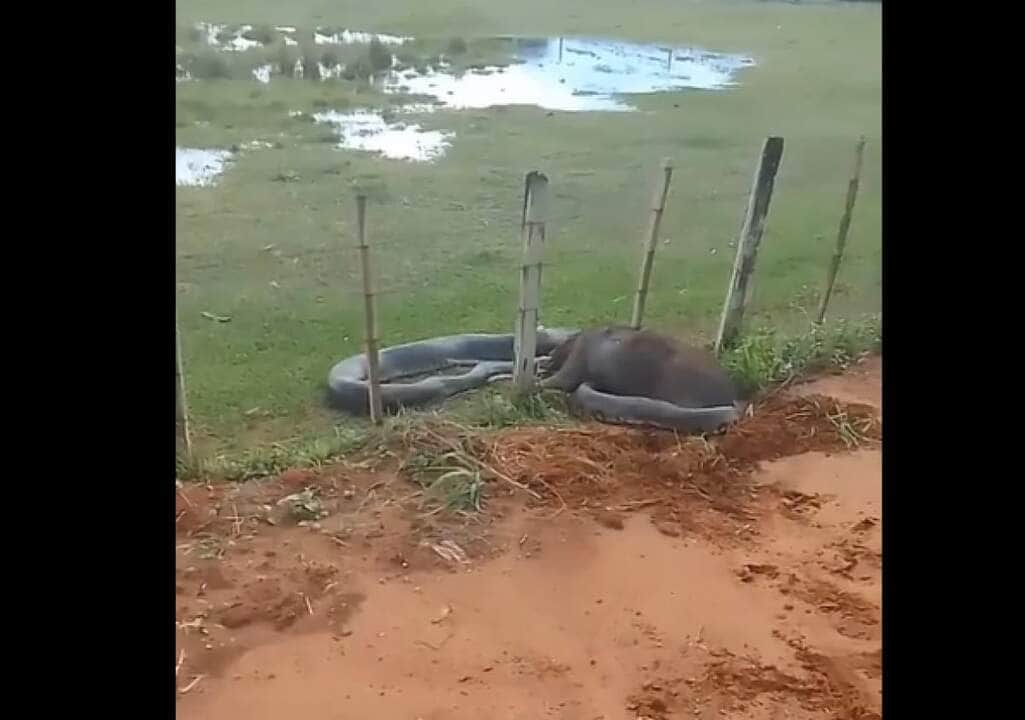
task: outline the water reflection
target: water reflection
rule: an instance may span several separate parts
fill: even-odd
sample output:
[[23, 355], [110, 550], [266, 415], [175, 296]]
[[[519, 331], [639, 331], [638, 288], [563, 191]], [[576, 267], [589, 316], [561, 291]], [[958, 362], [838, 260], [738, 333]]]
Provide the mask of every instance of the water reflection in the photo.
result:
[[450, 143], [453, 133], [447, 131], [423, 130], [419, 125], [387, 121], [377, 112], [360, 110], [348, 113], [330, 111], [313, 114], [313, 118], [318, 122], [331, 124], [339, 135], [338, 147], [376, 153], [386, 158], [425, 162], [429, 162], [442, 156]]
[[516, 63], [506, 67], [490, 67], [469, 71], [459, 76], [444, 70], [435, 70], [422, 75], [412, 71], [391, 73], [385, 80], [386, 92], [405, 92], [435, 97], [445, 106], [453, 108], [484, 108], [503, 105], [532, 105], [551, 110], [574, 111], [622, 111], [634, 109], [620, 96], [692, 89], [716, 90], [735, 85], [735, 74], [743, 68], [753, 66], [754, 60], [741, 56], [690, 49], [583, 38], [547, 38], [543, 39], [512, 39]]
[[180, 186], [208, 186], [213, 185], [217, 178], [223, 171], [231, 153], [227, 151], [186, 148], [176, 147], [176, 184]]

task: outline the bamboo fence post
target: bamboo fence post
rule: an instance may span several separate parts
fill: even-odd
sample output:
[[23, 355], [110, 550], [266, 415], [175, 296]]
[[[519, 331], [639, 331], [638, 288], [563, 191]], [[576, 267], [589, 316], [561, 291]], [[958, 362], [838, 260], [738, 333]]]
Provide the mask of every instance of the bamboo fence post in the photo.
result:
[[365, 350], [367, 359], [369, 380], [369, 412], [372, 423], [380, 424], [384, 418], [380, 391], [378, 345], [378, 331], [376, 313], [376, 295], [372, 276], [366, 228], [366, 195], [360, 193], [356, 198], [358, 247], [360, 256], [365, 316]]
[[175, 360], [176, 402], [176, 427], [187, 459], [192, 460], [192, 448], [188, 417], [188, 410], [185, 379], [183, 368], [180, 332], [176, 308], [175, 329], [175, 341], [176, 345]]
[[854, 167], [849, 181], [845, 204], [838, 231], [835, 248], [828, 267], [825, 286], [815, 320], [816, 324], [821, 325], [824, 321], [827, 308], [844, 253], [853, 212], [859, 187], [866, 139], [862, 135], [856, 144]]
[[673, 168], [671, 159], [665, 158], [662, 164], [663, 175], [661, 184], [656, 189], [652, 203], [648, 232], [645, 241], [631, 322], [631, 328], [641, 329], [643, 315], [645, 306], [661, 220], [663, 215], [670, 186]]

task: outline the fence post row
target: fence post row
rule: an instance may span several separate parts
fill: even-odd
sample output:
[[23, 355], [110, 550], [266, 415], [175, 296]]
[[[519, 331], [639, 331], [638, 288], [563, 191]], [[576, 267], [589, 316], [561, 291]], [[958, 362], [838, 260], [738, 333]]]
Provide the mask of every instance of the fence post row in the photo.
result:
[[[523, 242], [518, 311], [515, 325], [513, 386], [517, 393], [531, 392], [535, 384], [537, 335], [546, 226], [549, 209], [549, 180], [542, 172], [535, 170], [526, 174], [521, 229]], [[784, 138], [771, 135], [764, 141], [756, 168], [715, 343], [715, 354], [720, 354], [738, 335], [749, 298], [752, 278], [771, 202], [775, 180], [782, 159]], [[379, 340], [376, 309], [376, 293], [372, 276], [366, 224], [367, 195], [356, 195], [358, 249], [361, 263], [365, 318], [365, 347], [368, 369], [370, 419], [379, 425], [383, 418], [379, 371]], [[661, 221], [666, 206], [673, 170], [672, 160], [666, 157], [662, 164], [663, 176], [654, 193], [644, 245], [631, 321], [632, 328], [641, 329]], [[815, 320], [817, 325], [823, 322], [844, 253], [860, 182], [866, 141], [862, 135], [855, 146], [855, 158], [834, 249], [828, 268], [825, 286]], [[187, 456], [192, 457], [185, 378], [182, 363], [181, 335], [176, 310], [175, 327], [176, 424], [181, 444]]]

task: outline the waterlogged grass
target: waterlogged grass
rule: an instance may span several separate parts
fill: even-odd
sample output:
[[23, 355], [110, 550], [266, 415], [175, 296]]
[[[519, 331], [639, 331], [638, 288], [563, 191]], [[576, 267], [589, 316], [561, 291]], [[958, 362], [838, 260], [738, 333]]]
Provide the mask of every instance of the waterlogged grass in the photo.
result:
[[[273, 78], [287, 78], [296, 75], [296, 62], [302, 59], [302, 78], [308, 81], [320, 81], [318, 63], [330, 69], [337, 65], [346, 66], [340, 79], [365, 86], [368, 79], [393, 67], [392, 54], [396, 55], [394, 69], [400, 71], [414, 69], [422, 73], [445, 64], [447, 71], [459, 73], [469, 68], [508, 65], [512, 60], [513, 42], [503, 38], [476, 38], [472, 39], [435, 37], [414, 38], [400, 46], [393, 46], [374, 39], [367, 43], [315, 43], [313, 27], [297, 28], [295, 33], [285, 34], [267, 26], [258, 26], [241, 33], [241, 37], [261, 44], [243, 51], [228, 51], [208, 43], [206, 34], [190, 22], [176, 26], [176, 62], [194, 79], [217, 79], [252, 80], [255, 67], [270, 66]], [[223, 45], [236, 37], [237, 29], [229, 29], [219, 32], [217, 39]], [[330, 36], [335, 29], [321, 27], [317, 32]]]
[[[561, 3], [440, 0], [428, 6], [390, 0], [370, 4], [223, 0], [178, 2], [182, 53], [204, 57], [216, 78], [177, 85], [176, 133], [179, 146], [241, 149], [215, 187], [176, 189], [177, 293], [189, 402], [197, 444], [207, 456], [232, 455], [287, 438], [330, 435], [338, 419], [319, 408], [322, 388], [331, 364], [361, 350], [362, 316], [358, 259], [353, 239], [355, 188], [370, 194], [368, 223], [379, 296], [381, 339], [384, 345], [456, 332], [512, 330], [516, 304], [523, 174], [536, 167], [548, 173], [552, 191], [541, 314], [544, 325], [575, 326], [627, 321], [650, 199], [662, 157], [673, 157], [676, 167], [655, 261], [646, 319], [652, 327], [698, 343], [710, 341], [720, 311], [757, 152], [766, 134], [784, 135], [786, 146], [759, 261], [742, 354], [726, 358], [741, 379], [783, 375], [768, 349], [805, 332], [831, 254], [857, 135], [868, 136], [864, 170], [847, 252], [830, 309], [830, 318], [857, 318], [880, 311], [881, 191], [880, 13], [878, 6], [855, 4], [795, 5], [766, 2], [642, 0], [626, 9], [573, 0]], [[447, 155], [433, 164], [418, 164], [335, 150], [336, 134], [310, 117], [322, 110], [387, 109], [411, 99], [383, 96], [362, 78], [317, 81], [276, 79], [266, 86], [251, 78], [251, 68], [287, 53], [333, 53], [340, 63], [369, 52], [367, 46], [283, 46], [280, 39], [245, 53], [215, 53], [188, 27], [195, 20], [273, 25], [330, 26], [416, 36], [418, 42], [395, 49], [401, 61], [416, 67], [442, 52], [464, 66], [494, 61], [506, 51], [501, 42], [479, 40], [500, 33], [534, 36], [568, 32], [750, 53], [759, 65], [738, 75], [739, 86], [723, 92], [687, 92], [632, 98], [640, 113], [553, 113], [529, 107], [434, 114], [401, 118], [456, 134]], [[444, 406], [459, 421], [496, 427], [528, 420], [550, 422], [564, 414], [554, 397], [524, 413], [494, 387]], [[270, 149], [246, 150], [253, 140], [268, 143]]]

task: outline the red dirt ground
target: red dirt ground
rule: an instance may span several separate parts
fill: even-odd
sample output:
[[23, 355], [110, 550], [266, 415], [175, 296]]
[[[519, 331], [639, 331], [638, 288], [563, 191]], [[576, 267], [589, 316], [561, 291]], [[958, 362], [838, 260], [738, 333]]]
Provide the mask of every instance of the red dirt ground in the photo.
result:
[[[563, 718], [568, 720], [840, 718], [863, 720], [881, 717], [881, 362], [872, 357], [844, 374], [815, 381], [769, 399], [725, 435], [707, 440], [597, 425], [563, 429], [512, 429], [470, 438], [444, 432], [412, 438], [419, 448], [457, 443], [490, 478], [482, 514], [433, 513], [399, 463], [401, 448], [380, 448], [359, 461], [242, 485], [188, 486], [177, 494], [177, 714], [195, 720], [394, 718], [398, 719]], [[322, 516], [298, 526], [278, 499], [313, 488]]]

